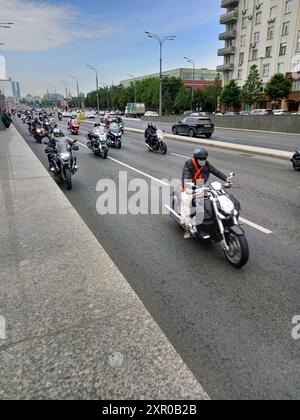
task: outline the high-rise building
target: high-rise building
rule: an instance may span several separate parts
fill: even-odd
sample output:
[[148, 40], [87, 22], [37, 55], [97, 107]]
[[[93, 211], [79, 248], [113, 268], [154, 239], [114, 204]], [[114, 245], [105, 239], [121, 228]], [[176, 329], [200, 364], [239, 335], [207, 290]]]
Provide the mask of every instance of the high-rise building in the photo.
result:
[[19, 82], [12, 81], [12, 88], [13, 98], [17, 100], [18, 102], [21, 98], [21, 95], [20, 86]]
[[225, 41], [225, 46], [218, 51], [218, 55], [224, 57], [224, 63], [216, 69], [223, 74], [224, 84], [233, 79], [242, 85], [248, 77], [251, 66], [257, 65], [264, 83], [268, 81], [274, 74], [281, 73], [285, 74], [300, 71], [300, 0], [222, 0], [221, 7], [226, 9], [226, 13], [221, 16], [220, 22], [226, 26], [226, 30], [218, 38]]

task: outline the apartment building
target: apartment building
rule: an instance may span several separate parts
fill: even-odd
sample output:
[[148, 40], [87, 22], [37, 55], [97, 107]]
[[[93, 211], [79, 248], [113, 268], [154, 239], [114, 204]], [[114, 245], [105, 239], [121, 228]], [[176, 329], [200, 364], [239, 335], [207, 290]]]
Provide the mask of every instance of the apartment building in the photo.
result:
[[293, 83], [293, 97], [289, 105], [298, 110], [297, 105], [300, 101], [300, 0], [222, 0], [221, 5], [227, 11], [220, 17], [220, 21], [227, 29], [218, 37], [225, 42], [225, 46], [218, 51], [218, 55], [224, 57], [224, 63], [216, 69], [223, 75], [224, 84], [233, 79], [243, 85], [249, 74], [251, 66], [255, 64], [259, 69], [263, 83], [267, 83], [273, 75], [277, 73], [288, 74]]

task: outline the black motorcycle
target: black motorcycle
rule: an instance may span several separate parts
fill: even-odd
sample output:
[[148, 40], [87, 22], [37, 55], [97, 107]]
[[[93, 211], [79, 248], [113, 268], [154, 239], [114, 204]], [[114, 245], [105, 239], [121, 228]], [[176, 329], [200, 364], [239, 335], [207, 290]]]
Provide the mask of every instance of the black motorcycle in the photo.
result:
[[32, 128], [32, 132], [33, 136], [37, 143], [42, 144], [43, 139], [47, 134], [44, 129], [43, 126], [39, 125], [40, 126], [35, 126]]
[[293, 163], [293, 167], [296, 171], [300, 171], [300, 148], [297, 148], [295, 151], [295, 152], [292, 158], [291, 159], [292, 165]]
[[147, 145], [149, 151], [152, 152], [159, 152], [163, 154], [164, 155], [166, 155], [168, 150], [167, 145], [164, 139], [165, 135], [163, 131], [161, 130], [156, 130], [156, 131], [149, 134], [145, 134], [146, 142], [146, 147]]
[[86, 137], [87, 139], [87, 145], [89, 149], [93, 151], [93, 153], [103, 158], [103, 159], [107, 159], [108, 155], [108, 143], [107, 134], [102, 126], [97, 129], [89, 132]]
[[108, 133], [107, 134], [107, 143], [109, 147], [113, 147], [116, 148], [121, 149], [122, 145], [122, 132], [117, 124], [113, 125], [111, 125], [111, 126]]
[[54, 176], [65, 183], [69, 192], [72, 188], [72, 177], [78, 170], [77, 160], [76, 156], [73, 156], [73, 151], [79, 151], [79, 146], [75, 144], [76, 140], [72, 142], [63, 137], [56, 141], [56, 145], [55, 149], [49, 146], [48, 142], [44, 143], [48, 145], [45, 152], [49, 157], [49, 161], [51, 162], [50, 169]]

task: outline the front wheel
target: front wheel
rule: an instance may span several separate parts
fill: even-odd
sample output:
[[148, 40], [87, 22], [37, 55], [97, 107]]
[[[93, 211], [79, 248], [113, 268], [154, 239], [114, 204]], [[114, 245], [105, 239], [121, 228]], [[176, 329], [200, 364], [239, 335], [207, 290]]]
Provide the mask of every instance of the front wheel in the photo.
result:
[[68, 167], [67, 169], [66, 167], [65, 172], [66, 183], [68, 191], [72, 190], [72, 178], [71, 171]]
[[205, 135], [207, 137], [205, 138], [209, 138], [208, 139], [212, 137], [212, 133], [209, 133]]
[[246, 265], [249, 259], [249, 245], [247, 239], [245, 235], [239, 236], [232, 232], [231, 232], [226, 236], [226, 240], [230, 250], [224, 250], [225, 255], [230, 264], [236, 268], [241, 268]]
[[176, 127], [175, 127], [172, 129], [173, 135], [178, 135], [178, 131]]
[[161, 146], [161, 153], [164, 155], [166, 155], [168, 150], [166, 142], [165, 144], [164, 142]]
[[195, 137], [195, 133], [193, 129], [190, 129], [189, 132], [189, 137], [191, 137], [191, 138]]

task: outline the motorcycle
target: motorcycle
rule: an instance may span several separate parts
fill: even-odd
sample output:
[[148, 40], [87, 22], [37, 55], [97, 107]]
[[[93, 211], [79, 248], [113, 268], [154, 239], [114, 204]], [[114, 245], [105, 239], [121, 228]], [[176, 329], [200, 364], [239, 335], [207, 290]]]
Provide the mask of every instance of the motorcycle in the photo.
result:
[[168, 150], [167, 145], [164, 139], [165, 135], [163, 131], [161, 130], [157, 130], [156, 133], [152, 133], [147, 139], [146, 144], [147, 147], [150, 152], [159, 152], [163, 154], [164, 155], [166, 155]]
[[41, 144], [43, 139], [45, 136], [46, 135], [45, 130], [42, 126], [38, 126], [40, 127], [34, 127], [32, 130], [32, 132], [33, 136], [37, 143]]
[[62, 113], [58, 113], [58, 120], [61, 122], [63, 118]]
[[80, 134], [79, 133], [80, 128], [80, 124], [77, 120], [73, 120], [69, 123], [68, 127], [68, 131], [69, 130], [71, 134], [76, 135]]
[[292, 165], [293, 163], [293, 167], [296, 171], [300, 171], [300, 148], [297, 148], [295, 151], [295, 152], [292, 158], [291, 159]]
[[87, 139], [87, 145], [89, 149], [93, 151], [93, 153], [103, 158], [103, 159], [107, 159], [108, 155], [108, 151], [107, 134], [104, 129], [104, 127], [98, 127], [98, 128], [88, 133], [86, 137]]
[[115, 125], [111, 125], [109, 132], [107, 134], [108, 146], [111, 147], [115, 147], [119, 149], [121, 149], [122, 145], [122, 133], [118, 125], [116, 123]]
[[56, 143], [56, 147], [55, 151], [50, 147], [48, 146], [48, 142], [44, 142], [47, 146], [45, 153], [50, 155], [50, 159], [52, 163], [51, 171], [56, 178], [65, 183], [69, 192], [72, 188], [72, 177], [78, 170], [77, 158], [73, 155], [73, 151], [79, 151], [79, 146], [75, 144], [77, 141], [71, 142], [65, 138], [60, 138]]
[[[240, 211], [241, 210], [239, 202], [233, 196], [228, 194], [225, 190], [231, 187], [231, 182], [222, 186], [221, 182], [214, 182], [206, 188], [192, 184], [188, 185], [187, 193], [191, 194], [191, 221], [189, 226], [192, 237], [211, 243], [222, 243], [223, 250], [226, 257], [230, 264], [236, 268], [241, 268], [246, 265], [249, 259], [249, 247], [245, 232], [239, 223]], [[171, 207], [167, 205], [165, 206], [171, 216], [179, 226], [184, 227], [182, 223], [181, 212], [182, 193], [180, 188], [172, 194], [172, 200]], [[204, 206], [204, 218], [202, 213], [196, 210]], [[236, 176], [232, 173], [230, 179]]]

